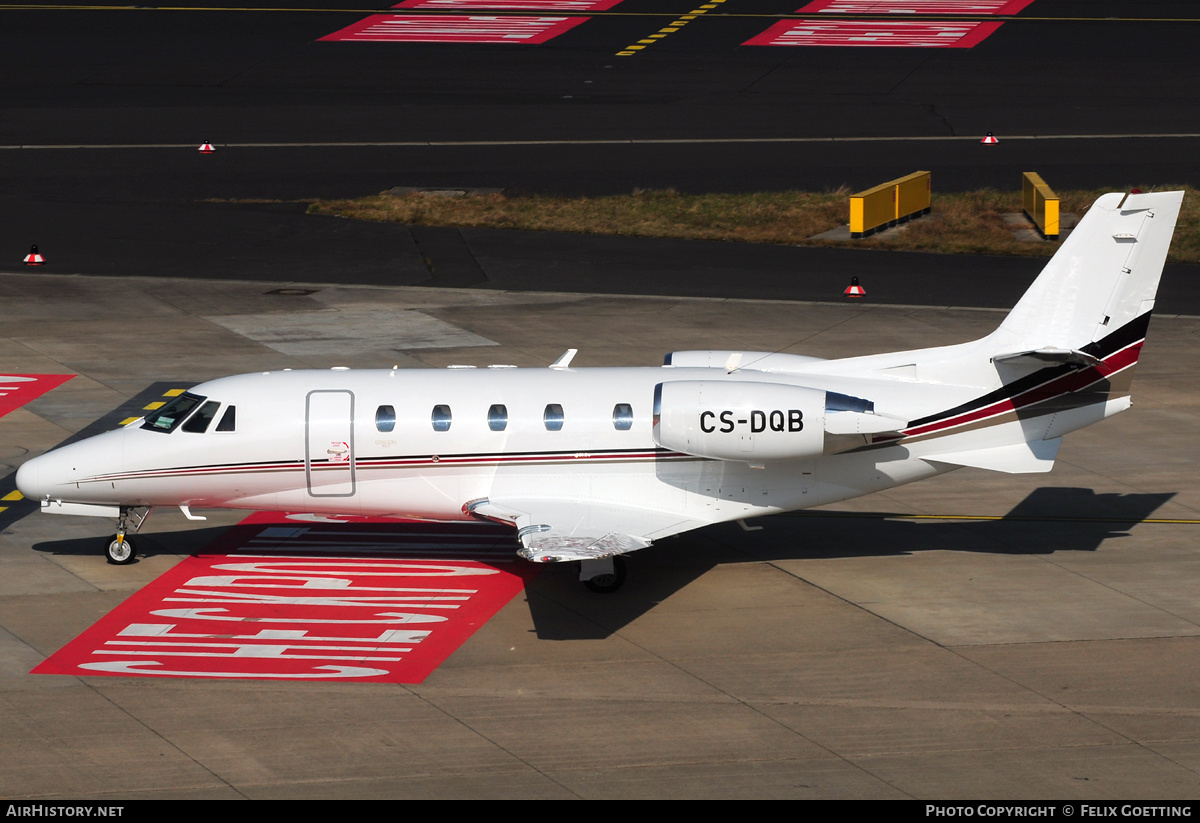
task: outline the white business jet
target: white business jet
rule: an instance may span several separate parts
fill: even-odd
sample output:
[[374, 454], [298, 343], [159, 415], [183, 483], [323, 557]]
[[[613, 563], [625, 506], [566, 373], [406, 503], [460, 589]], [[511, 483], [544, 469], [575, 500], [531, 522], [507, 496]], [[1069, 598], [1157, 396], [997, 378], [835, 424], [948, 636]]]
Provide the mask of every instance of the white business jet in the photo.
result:
[[999, 328], [984, 338], [959, 345], [830, 360], [788, 354], [742, 351], [671, 352], [661, 368], [572, 368], [572, 349], [547, 368], [281, 371], [235, 376], [202, 383], [137, 422], [30, 459], [18, 470], [17, 487], [49, 513], [116, 517], [117, 530], [106, 551], [112, 563], [129, 563], [136, 555], [131, 539], [152, 507], [175, 506], [193, 520], [192, 508], [271, 510], [331, 518], [366, 515], [436, 521], [491, 520], [513, 526], [520, 556], [535, 562], [581, 561], [580, 579], [597, 591], [615, 591], [625, 578], [622, 556], [671, 535], [713, 524], [829, 504], [940, 474], [964, 466], [1013, 473], [1050, 471], [1063, 435], [1129, 408], [1132, 372], [1139, 356], [1182, 199], [1182, 192], [1108, 194], [1099, 198]]

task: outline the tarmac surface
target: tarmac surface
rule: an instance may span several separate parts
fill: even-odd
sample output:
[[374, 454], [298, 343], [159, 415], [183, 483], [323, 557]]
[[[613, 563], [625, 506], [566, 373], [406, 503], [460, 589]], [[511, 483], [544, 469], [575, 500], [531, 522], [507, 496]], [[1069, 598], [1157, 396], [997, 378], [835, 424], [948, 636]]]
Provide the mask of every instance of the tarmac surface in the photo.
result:
[[[1200, 181], [1200, 111], [1194, 54], [1200, 15], [1184, 0], [1036, 0], [971, 49], [762, 47], [742, 45], [772, 24], [797, 17], [798, 0], [728, 0], [631, 57], [617, 54], [695, 7], [670, 0], [626, 0], [540, 46], [317, 42], [381, 9], [298, 3], [178, 8], [21, 4], [0, 8], [0, 364], [6, 373], [79, 375], [0, 420], [0, 493], [22, 460], [103, 426], [151, 386], [274, 368], [508, 363], [542, 367], [573, 346], [577, 365], [655, 365], [671, 349], [740, 348], [839, 356], [962, 341], [990, 331], [1041, 267], [1024, 260], [364, 225], [303, 215], [303, 199], [374, 194], [396, 186], [478, 187], [588, 195], [652, 188], [711, 191], [868, 186], [919, 169], [932, 170], [935, 189], [1017, 188], [1022, 171], [1037, 170], [1055, 188], [1159, 187]], [[1194, 799], [1200, 794], [1199, 529], [1200, 271], [1168, 265], [1128, 412], [1066, 439], [1053, 474], [1013, 477], [968, 469], [827, 510], [761, 520], [762, 532], [715, 526], [634, 554], [627, 586], [609, 598], [588, 594], [568, 568], [549, 567], [419, 686], [33, 675], [28, 672], [133, 594], [242, 517], [214, 512], [199, 529], [175, 512], [156, 512], [141, 536], [138, 564], [110, 567], [99, 553], [107, 521], [39, 515], [28, 501], [0, 500], [0, 795], [7, 799], [266, 798], [689, 798]], [[454, 332], [433, 349], [371, 339], [362, 312], [436, 320]], [[213, 319], [301, 314], [321, 322], [300, 353], [271, 346], [263, 329]], [[43, 271], [17, 270], [32, 242], [50, 261]], [[867, 303], [839, 301], [850, 275], [863, 279]]]
[[[0, 535], [0, 785], [6, 798], [617, 798], [718, 797], [722, 798], [1195, 799], [1200, 785], [1200, 566], [1196, 551], [1200, 505], [1194, 458], [1200, 446], [1200, 391], [1192, 366], [1200, 355], [1200, 318], [1158, 316], [1139, 364], [1133, 410], [1067, 438], [1051, 475], [1013, 476], [966, 470], [817, 512], [762, 519], [760, 532], [722, 525], [663, 542], [631, 557], [629, 582], [614, 596], [591, 595], [568, 568], [548, 567], [419, 686], [32, 675], [32, 668], [188, 554], [200, 550], [241, 516], [216, 512], [198, 528], [172, 511], [156, 511], [140, 536], [141, 560], [130, 567], [110, 566], [99, 553], [111, 523], [17, 510]], [[505, 363], [536, 367], [577, 346], [576, 365], [651, 365], [673, 348], [742, 347], [832, 356], [961, 341], [989, 331], [1003, 315], [997, 310], [305, 284], [312, 294], [277, 294], [278, 283], [20, 274], [0, 276], [0, 357], [16, 373], [78, 373], [71, 381], [0, 419], [3, 459], [10, 467], [57, 444], [159, 381], [185, 382], [258, 368]], [[442, 348], [404, 349], [406, 338], [364, 340], [363, 311], [388, 319], [407, 311], [446, 324]], [[273, 316], [320, 317], [322, 333], [296, 355], [269, 341]], [[338, 333], [338, 314], [357, 319]]]
[[[296, 263], [345, 275], [351, 282], [366, 230], [326, 228], [306, 243], [286, 217], [303, 207], [229, 202], [358, 196], [402, 186], [461, 186], [588, 195], [667, 187], [696, 192], [869, 187], [922, 168], [932, 171], [935, 192], [985, 186], [1016, 191], [1023, 171], [1037, 170], [1054, 189], [1150, 187], [1200, 181], [1200, 85], [1194, 83], [1195, 6], [1181, 0], [1036, 0], [973, 48], [808, 48], [741, 45], [775, 21], [797, 18], [798, 0], [728, 0], [635, 56], [617, 56], [624, 47], [694, 8], [684, 0], [626, 0], [541, 45], [425, 43], [320, 43], [318, 39], [371, 13], [358, 4], [272, 4], [222, 9], [218, 2], [180, 8], [21, 4], [4, 7], [0, 39], [0, 250], [16, 261], [36, 242], [60, 272], [182, 274], [195, 255], [216, 275], [256, 279]], [[305, 254], [270, 256], [271, 266], [258, 266], [253, 247], [286, 240], [302, 244]], [[211, 156], [195, 152], [207, 140], [218, 148]], [[988, 131], [1000, 137], [999, 145], [979, 145]]]

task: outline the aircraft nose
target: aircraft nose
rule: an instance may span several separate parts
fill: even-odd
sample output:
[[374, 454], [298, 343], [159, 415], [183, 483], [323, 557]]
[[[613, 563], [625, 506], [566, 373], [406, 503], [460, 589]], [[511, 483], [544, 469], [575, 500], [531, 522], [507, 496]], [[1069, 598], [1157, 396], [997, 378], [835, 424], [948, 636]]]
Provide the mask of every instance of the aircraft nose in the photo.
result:
[[46, 496], [40, 481], [40, 456], [27, 461], [18, 468], [16, 476], [16, 483], [18, 490], [28, 499], [37, 500]]
[[123, 428], [78, 442], [59, 447], [25, 462], [16, 472], [17, 487], [26, 498], [35, 500], [58, 499], [81, 503], [108, 502], [106, 496], [114, 487], [109, 483], [90, 483], [81, 488], [81, 480], [90, 480], [97, 474], [120, 469], [121, 464]]
[[76, 490], [74, 466], [76, 462], [71, 446], [51, 451], [27, 461], [19, 467], [16, 476], [16, 482], [18, 489], [27, 499], [36, 500], [44, 499], [48, 496], [58, 498], [67, 490]]

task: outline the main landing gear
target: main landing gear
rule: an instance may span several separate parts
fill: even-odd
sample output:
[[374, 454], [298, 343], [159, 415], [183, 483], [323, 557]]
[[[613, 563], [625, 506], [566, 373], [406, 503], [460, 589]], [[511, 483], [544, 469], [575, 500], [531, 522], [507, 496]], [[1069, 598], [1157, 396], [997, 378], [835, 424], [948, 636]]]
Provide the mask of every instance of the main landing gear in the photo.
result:
[[626, 578], [626, 565], [623, 557], [616, 555], [594, 560], [583, 560], [580, 564], [580, 579], [590, 591], [597, 593], [612, 593], [621, 588]]
[[106, 548], [106, 556], [110, 564], [125, 565], [132, 563], [136, 558], [136, 549], [132, 541], [128, 538], [127, 533], [137, 533], [150, 513], [150, 508], [121, 506], [117, 526], [117, 532], [109, 541]]

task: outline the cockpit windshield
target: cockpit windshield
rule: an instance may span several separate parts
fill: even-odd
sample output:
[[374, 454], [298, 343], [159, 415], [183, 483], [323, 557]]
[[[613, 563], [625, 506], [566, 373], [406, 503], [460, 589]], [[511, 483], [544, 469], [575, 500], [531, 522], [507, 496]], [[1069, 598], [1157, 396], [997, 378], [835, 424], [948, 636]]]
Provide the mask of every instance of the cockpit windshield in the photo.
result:
[[175, 430], [179, 425], [205, 398], [187, 393], [183, 393], [162, 407], [146, 415], [141, 428], [159, 432], [169, 433]]
[[220, 405], [219, 401], [208, 401], [194, 414], [185, 422], [182, 428], [183, 431], [193, 433], [202, 433], [206, 432], [214, 417]]

